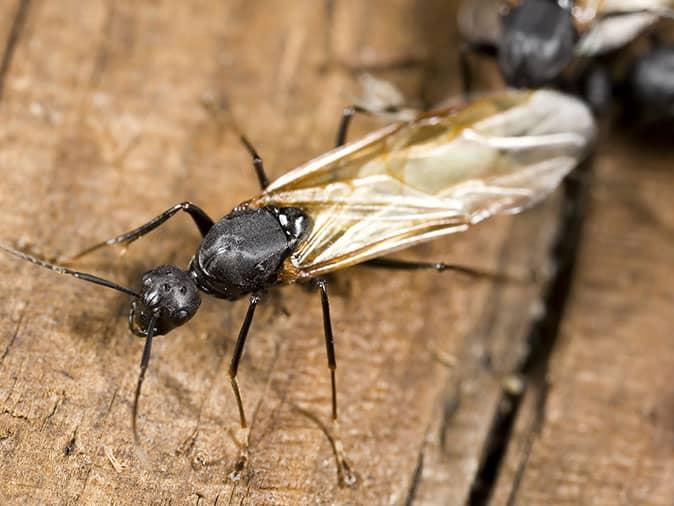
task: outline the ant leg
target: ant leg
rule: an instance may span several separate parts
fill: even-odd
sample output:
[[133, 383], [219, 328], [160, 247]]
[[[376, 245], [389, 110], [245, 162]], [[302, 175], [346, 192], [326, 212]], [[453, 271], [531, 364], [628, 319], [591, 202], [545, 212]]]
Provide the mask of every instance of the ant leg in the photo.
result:
[[213, 220], [200, 208], [191, 202], [183, 202], [173, 206], [143, 225], [133, 230], [113, 238], [94, 245], [75, 255], [61, 260], [63, 263], [70, 263], [78, 260], [87, 255], [104, 247], [118, 245], [126, 246], [160, 226], [179, 211], [183, 211], [189, 214], [203, 236], [205, 236], [214, 224]]
[[459, 53], [459, 61], [462, 83], [462, 92], [464, 99], [468, 99], [473, 87], [473, 77], [468, 56], [470, 54], [477, 54], [492, 57], [496, 57], [498, 53], [498, 50], [496, 46], [490, 43], [482, 42], [466, 42], [461, 45]]
[[269, 186], [269, 180], [265, 172], [263, 161], [253, 146], [244, 134], [240, 134], [240, 139], [249, 153], [252, 158], [253, 164], [261, 189], [264, 190]]
[[318, 279], [316, 282], [320, 291], [322, 307], [324, 332], [328, 365], [330, 372], [331, 384], [332, 414], [334, 447], [337, 459], [338, 471], [340, 482], [348, 486], [354, 486], [357, 480], [356, 476], [352, 470], [346, 458], [340, 436], [338, 417], [337, 400], [336, 379], [335, 375], [336, 369], [336, 361], [332, 328], [330, 315], [329, 300], [327, 290], [327, 282], [323, 279]]
[[255, 294], [250, 297], [249, 306], [236, 341], [234, 351], [228, 372], [231, 384], [237, 403], [240, 419], [240, 430], [242, 438], [239, 457], [232, 471], [229, 476], [234, 481], [238, 480], [243, 469], [244, 469], [248, 459], [249, 427], [246, 418], [242, 398], [237, 379], [237, 374], [240, 360], [242, 356], [246, 339], [251, 325], [255, 310], [261, 299], [260, 295]]
[[262, 190], [263, 190], [270, 184], [265, 172], [262, 159], [245, 135], [242, 132], [233, 116], [230, 106], [226, 98], [222, 97], [219, 99], [211, 97], [202, 100], [202, 105], [207, 112], [212, 116], [218, 126], [231, 128], [238, 134], [241, 141], [251, 156], [257, 177]]
[[140, 394], [149, 362], [151, 353], [152, 343], [155, 332], [155, 326], [159, 316], [156, 314], [151, 317], [146, 333], [146, 340], [143, 351], [140, 364], [140, 370], [134, 397], [132, 412], [132, 426], [135, 445], [140, 446], [140, 442], [137, 427], [137, 418]]
[[345, 144], [349, 126], [353, 117], [355, 113], [369, 113], [370, 111], [360, 106], [356, 105], [352, 105], [344, 108], [342, 113], [342, 117], [340, 121], [336, 138], [336, 147], [339, 147]]
[[524, 284], [534, 281], [534, 276], [528, 279], [511, 275], [504, 273], [497, 273], [470, 267], [439, 262], [417, 262], [400, 260], [383, 258], [378, 258], [361, 263], [361, 265], [365, 267], [400, 270], [425, 270], [430, 269], [438, 271], [436, 272], [452, 271], [475, 278], [490, 279], [499, 282], [508, 282]]
[[401, 107], [392, 105], [380, 110], [381, 109], [370, 109], [356, 104], [343, 108], [342, 117], [340, 121], [336, 138], [336, 147], [340, 147], [345, 144], [348, 130], [354, 115], [359, 113], [385, 117], [386, 114], [394, 114], [401, 111]]

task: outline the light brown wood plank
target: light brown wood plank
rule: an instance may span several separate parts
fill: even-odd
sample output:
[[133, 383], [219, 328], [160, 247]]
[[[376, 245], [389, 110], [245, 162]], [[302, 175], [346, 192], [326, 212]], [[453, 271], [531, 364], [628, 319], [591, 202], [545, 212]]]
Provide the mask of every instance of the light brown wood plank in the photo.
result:
[[674, 493], [674, 425], [672, 415], [674, 404], [674, 363], [672, 303], [674, 296], [671, 280], [672, 259], [674, 255], [674, 215], [671, 210], [674, 187], [671, 152], [666, 146], [649, 144], [615, 134], [600, 153], [590, 209], [568, 307], [557, 346], [551, 360], [546, 389], [539, 386], [526, 394], [491, 504], [672, 504]]
[[[329, 385], [317, 294], [293, 287], [281, 291], [290, 317], [279, 313], [273, 299], [257, 315], [239, 375], [247, 409], [253, 415], [250, 470], [238, 484], [226, 480], [237, 451], [226, 432], [239, 424], [226, 370], [246, 302], [206, 301], [193, 323], [157, 341], [141, 400], [140, 435], [150, 461], [147, 467], [135, 456], [130, 427], [130, 407], [143, 343], [126, 332], [127, 299], [4, 257], [0, 263], [0, 335], [0, 497], [6, 502], [159, 503], [163, 502], [381, 504], [464, 502], [470, 491], [499, 400], [503, 379], [517, 364], [541, 286], [502, 286], [427, 272], [403, 273], [357, 269], [336, 276], [330, 286], [338, 359], [338, 385], [344, 445], [361, 480], [358, 489], [339, 488], [330, 443], [316, 420], [329, 426]], [[0, 164], [2, 169], [0, 239], [47, 253], [71, 252], [130, 229], [178, 201], [193, 199], [216, 218], [258, 191], [249, 158], [233, 134], [200, 106], [204, 99], [229, 101], [237, 120], [263, 156], [272, 178], [332, 146], [341, 109], [358, 90], [356, 66], [365, 65], [399, 84], [411, 100], [433, 101], [456, 89], [453, 46], [447, 41], [454, 8], [443, 1], [318, 2], [307, 0], [276, 2], [65, 2], [31, 2], [25, 29], [17, 44], [0, 111]], [[559, 200], [520, 216], [495, 220], [462, 237], [451, 238], [407, 252], [406, 257], [451, 261], [517, 272], [544, 264], [558, 221]], [[123, 259], [112, 252], [86, 260], [81, 267], [130, 285], [136, 284], [140, 273], [159, 263], [187, 263], [199, 238], [185, 217], [133, 245]], [[378, 125], [375, 120], [357, 119], [353, 136]], [[117, 473], [105, 453], [110, 450], [125, 467]]]

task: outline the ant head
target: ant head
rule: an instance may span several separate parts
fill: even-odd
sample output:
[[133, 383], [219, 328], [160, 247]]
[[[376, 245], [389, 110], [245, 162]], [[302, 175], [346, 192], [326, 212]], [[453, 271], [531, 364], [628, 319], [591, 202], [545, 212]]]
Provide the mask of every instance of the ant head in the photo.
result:
[[70, 275], [78, 279], [116, 290], [133, 298], [129, 318], [129, 328], [135, 334], [146, 339], [142, 356], [139, 376], [134, 398], [132, 419], [134, 438], [138, 444], [137, 419], [138, 405], [141, 389], [150, 358], [152, 342], [155, 335], [162, 335], [187, 322], [196, 312], [201, 302], [198, 288], [188, 273], [175, 266], [160, 266], [144, 274], [142, 279], [143, 285], [141, 293], [95, 275], [70, 269], [62, 265], [54, 264], [42, 259], [11, 248], [0, 243], [0, 251], [4, 252], [54, 272]]
[[523, 0], [519, 5], [506, 13], [502, 18], [503, 34], [499, 48], [498, 61], [501, 72], [507, 84], [518, 87], [538, 87], [550, 83], [560, 76], [573, 57], [577, 36], [570, 10], [562, 7], [554, 0]]
[[149, 330], [150, 321], [154, 318], [156, 322], [153, 335], [163, 335], [189, 321], [199, 308], [201, 301], [198, 288], [188, 273], [175, 266], [166, 265], [155, 268], [145, 273], [142, 278], [143, 287], [139, 298], [133, 300], [129, 316], [129, 329], [138, 336], [146, 337]]

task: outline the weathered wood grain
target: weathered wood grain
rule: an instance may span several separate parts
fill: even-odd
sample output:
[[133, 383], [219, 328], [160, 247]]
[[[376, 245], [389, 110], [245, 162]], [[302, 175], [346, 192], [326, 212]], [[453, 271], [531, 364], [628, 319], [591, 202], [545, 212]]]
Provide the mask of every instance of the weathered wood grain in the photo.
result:
[[672, 303], [674, 296], [671, 280], [674, 238], [672, 153], [666, 146], [645, 144], [643, 140], [614, 136], [599, 155], [590, 209], [567, 310], [546, 380], [527, 392], [516, 423], [492, 502], [496, 505], [579, 504], [672, 504], [674, 497], [674, 363]]
[[[246, 303], [206, 302], [193, 323], [157, 341], [141, 401], [140, 434], [150, 462], [145, 466], [135, 455], [130, 428], [130, 407], [142, 344], [126, 332], [127, 301], [118, 295], [2, 257], [0, 264], [0, 497], [4, 503], [72, 503], [405, 504], [464, 503], [468, 498], [501, 396], [503, 378], [518, 365], [541, 286], [503, 286], [432, 273], [396, 273], [358, 269], [336, 276], [330, 286], [338, 359], [338, 385], [344, 444], [361, 481], [358, 489], [338, 488], [333, 452], [321, 424], [329, 425], [329, 386], [317, 294], [293, 287], [283, 290], [285, 317], [272, 302], [264, 306], [254, 324], [240, 372], [246, 407], [253, 414], [250, 471], [238, 484], [225, 478], [237, 452], [226, 432], [238, 426], [236, 409], [225, 370]], [[332, 146], [341, 109], [358, 90], [356, 69], [365, 66], [398, 83], [412, 100], [431, 101], [457, 90], [452, 5], [444, 1], [315, 1], [81, 2], [32, 1], [6, 75], [0, 111], [1, 200], [0, 238], [46, 254], [73, 252], [136, 226], [176, 202], [192, 199], [216, 217], [257, 191], [249, 159], [233, 133], [202, 107], [202, 101], [228, 101], [239, 123], [264, 157], [272, 177]], [[406, 256], [451, 261], [521, 273], [544, 266], [558, 220], [558, 199], [521, 217], [495, 220], [466, 235], [417, 248]], [[185, 217], [176, 221], [134, 245], [123, 259], [111, 252], [87, 260], [82, 267], [132, 286], [142, 271], [161, 263], [186, 264], [199, 239]], [[358, 120], [353, 135], [375, 126], [374, 120]], [[123, 466], [118, 472], [111, 464], [110, 451]]]

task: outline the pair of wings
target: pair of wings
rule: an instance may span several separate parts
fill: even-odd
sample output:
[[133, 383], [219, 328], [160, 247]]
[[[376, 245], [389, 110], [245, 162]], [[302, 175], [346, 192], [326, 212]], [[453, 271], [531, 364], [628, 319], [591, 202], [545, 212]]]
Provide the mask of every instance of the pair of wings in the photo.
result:
[[546, 197], [585, 156], [595, 137], [595, 124], [589, 109], [577, 99], [554, 91], [504, 91], [455, 108], [425, 114], [412, 121], [391, 124], [356, 141], [333, 150], [287, 173], [272, 183], [262, 194], [247, 203], [254, 208], [269, 205], [302, 208], [313, 221], [312, 229], [284, 265], [282, 280], [287, 282], [320, 275], [368, 260], [417, 243], [464, 230], [495, 214], [519, 212]]
[[[628, 43], [643, 31], [663, 17], [674, 18], [674, 0], [578, 0], [573, 3], [571, 11], [581, 37], [576, 47], [576, 53], [581, 56], [589, 57], [617, 49]], [[501, 16], [505, 9], [519, 5], [519, 0], [464, 0], [459, 10], [458, 19], [459, 30], [465, 39], [475, 42], [497, 45], [501, 37]]]

